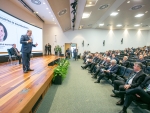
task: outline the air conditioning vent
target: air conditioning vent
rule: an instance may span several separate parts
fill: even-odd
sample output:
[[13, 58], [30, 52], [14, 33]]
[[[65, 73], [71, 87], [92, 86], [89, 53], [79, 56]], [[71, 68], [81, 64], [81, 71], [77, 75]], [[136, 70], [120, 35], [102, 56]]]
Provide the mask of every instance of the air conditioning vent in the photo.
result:
[[105, 9], [109, 7], [109, 4], [104, 4], [106, 5], [101, 5], [99, 8], [99, 10], [101, 10]]
[[141, 8], [145, 6], [143, 5], [136, 5], [132, 7], [131, 6], [130, 10], [136, 10]]
[[59, 16], [61, 16], [67, 13], [67, 8], [64, 9], [59, 12], [58, 13]]

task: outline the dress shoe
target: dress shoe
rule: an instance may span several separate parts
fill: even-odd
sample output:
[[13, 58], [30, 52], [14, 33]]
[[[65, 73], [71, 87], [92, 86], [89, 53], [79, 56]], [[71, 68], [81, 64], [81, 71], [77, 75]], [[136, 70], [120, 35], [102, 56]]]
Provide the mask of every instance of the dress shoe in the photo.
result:
[[127, 113], [127, 111], [124, 111], [122, 110], [118, 113]]
[[22, 71], [25, 73], [28, 73], [28, 71], [26, 70]]
[[100, 83], [100, 81], [96, 81], [93, 83]]
[[29, 69], [26, 71], [34, 71], [34, 69]]
[[118, 95], [114, 94], [109, 95], [112, 97], [118, 97]]
[[124, 103], [124, 101], [120, 100], [115, 104], [118, 105], [123, 105]]
[[91, 78], [97, 79], [97, 77], [92, 76]]
[[82, 69], [86, 69], [82, 66], [81, 67]]
[[125, 94], [127, 92], [123, 91], [113, 90], [114, 94], [118, 95], [121, 94]]

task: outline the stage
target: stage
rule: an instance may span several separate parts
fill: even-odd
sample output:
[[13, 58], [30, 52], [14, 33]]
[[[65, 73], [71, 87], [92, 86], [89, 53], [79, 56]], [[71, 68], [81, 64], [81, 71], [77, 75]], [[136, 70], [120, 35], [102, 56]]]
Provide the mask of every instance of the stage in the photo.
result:
[[[50, 87], [53, 76], [53, 71], [56, 66], [56, 65], [54, 62], [54, 61], [59, 60], [60, 57], [54, 56], [41, 56], [43, 57], [39, 57], [31, 58], [30, 64], [31, 69], [34, 69], [34, 71], [31, 71], [27, 73], [23, 74], [22, 64], [18, 64], [18, 60], [17, 62], [13, 62], [12, 65], [9, 63], [0, 63], [0, 113], [32, 113], [37, 108], [38, 104], [43, 97], [49, 87]], [[52, 64], [52, 66], [47, 66], [50, 64]]]

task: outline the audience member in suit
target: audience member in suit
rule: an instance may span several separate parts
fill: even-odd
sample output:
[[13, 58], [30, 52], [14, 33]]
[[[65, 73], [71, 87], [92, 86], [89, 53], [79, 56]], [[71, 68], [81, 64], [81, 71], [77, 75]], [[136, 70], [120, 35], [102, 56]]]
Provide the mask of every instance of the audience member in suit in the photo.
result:
[[[132, 89], [126, 90], [125, 94], [126, 93], [125, 103], [124, 101], [123, 109], [118, 113], [127, 113], [127, 109], [130, 105], [133, 100], [136, 100], [141, 101], [149, 105], [150, 105], [150, 76], [147, 76], [140, 86]], [[121, 93], [125, 93], [123, 92], [118, 92]]]
[[[97, 78], [97, 75], [100, 73], [101, 69], [107, 68], [108, 63], [107, 62], [110, 62], [110, 58], [104, 57], [102, 62], [97, 65], [97, 67], [96, 67], [96, 72], [94, 72], [93, 76], [92, 76], [92, 78]], [[106, 62], [106, 61], [108, 61]]]
[[16, 49], [16, 44], [11, 45], [14, 46], [10, 49], [11, 55], [13, 55], [17, 56], [18, 60], [19, 60], [19, 64], [21, 64], [21, 55], [17, 48]]
[[22, 54], [22, 58], [23, 68], [24, 73], [27, 73], [29, 71], [33, 71], [33, 69], [30, 69], [30, 57], [32, 50], [32, 46], [36, 47], [38, 44], [36, 43], [37, 44], [33, 44], [33, 39], [31, 38], [32, 32], [31, 30], [27, 30], [27, 34], [26, 35], [22, 35], [20, 41], [20, 42], [22, 45], [21, 50]]
[[147, 64], [146, 65], [146, 60], [144, 60], [144, 56], [143, 55], [139, 55], [139, 59], [136, 60], [136, 62], [140, 62], [144, 65], [146, 66]]
[[116, 54], [112, 54], [112, 59], [115, 59], [117, 64], [119, 64], [119, 59], [114, 55]]
[[[128, 89], [131, 89], [137, 87], [142, 83], [145, 78], [145, 76], [146, 76], [142, 70], [142, 63], [138, 62], [135, 62], [134, 65], [134, 72], [132, 73], [131, 74], [127, 80], [125, 81], [115, 80], [114, 83], [114, 88], [113, 92], [115, 93], [117, 91], [115, 90], [120, 91], [124, 91]], [[115, 104], [118, 105], [123, 105], [124, 101], [124, 94], [119, 94], [119, 95], [121, 99]], [[113, 94], [110, 96], [114, 97], [118, 96], [116, 94]]]
[[110, 67], [105, 70], [102, 70], [103, 73], [99, 73], [99, 77], [97, 81], [93, 82], [96, 83], [100, 83], [100, 80], [105, 76], [110, 79], [112, 76], [112, 74], [117, 72], [118, 70], [118, 65], [115, 63], [117, 63], [115, 59], [112, 59], [111, 61], [111, 65], [109, 66]]
[[121, 66], [128, 67], [129, 66], [129, 62], [128, 60], [127, 62], [128, 58], [127, 56], [124, 56], [122, 62], [120, 59], [120, 62], [119, 62]]
[[84, 66], [80, 66], [84, 69], [85, 69], [95, 63], [98, 58], [97, 59], [97, 54], [94, 54], [94, 55], [93, 59], [89, 59], [88, 62], [90, 63], [88, 63]]

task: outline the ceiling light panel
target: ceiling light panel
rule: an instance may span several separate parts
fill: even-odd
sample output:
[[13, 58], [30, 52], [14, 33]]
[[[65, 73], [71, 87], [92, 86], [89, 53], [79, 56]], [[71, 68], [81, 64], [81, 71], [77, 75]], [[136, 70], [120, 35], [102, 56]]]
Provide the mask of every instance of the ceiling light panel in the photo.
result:
[[100, 26], [104, 26], [104, 23], [100, 24], [98, 25]]
[[118, 12], [114, 12], [110, 14], [110, 16], [114, 16], [118, 15]]
[[84, 14], [83, 12], [82, 19], [86, 18], [89, 18], [91, 14], [91, 12], [85, 12]]
[[129, 3], [130, 3], [130, 1], [126, 2]]
[[86, 4], [86, 8], [87, 7], [95, 6], [98, 0], [87, 0]]
[[140, 24], [135, 24], [137, 25], [133, 25], [136, 27], [140, 26]]
[[144, 16], [144, 14], [138, 14], [134, 17], [140, 17]]
[[122, 26], [121, 24], [119, 24], [115, 26], [119, 27], [123, 27]]

